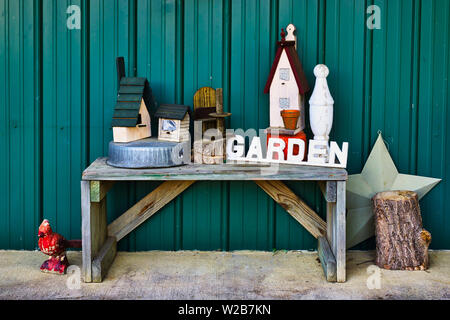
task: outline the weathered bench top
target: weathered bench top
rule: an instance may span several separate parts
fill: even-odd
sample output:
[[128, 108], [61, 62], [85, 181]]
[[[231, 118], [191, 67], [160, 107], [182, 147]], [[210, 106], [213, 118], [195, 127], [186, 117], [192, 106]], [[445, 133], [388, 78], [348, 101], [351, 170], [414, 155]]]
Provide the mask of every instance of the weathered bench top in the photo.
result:
[[98, 158], [82, 173], [82, 180], [90, 181], [95, 180], [101, 181], [110, 180], [116, 181], [121, 180], [129, 181], [132, 180], [236, 180], [302, 180], [319, 181], [317, 180], [329, 181], [333, 180], [340, 181], [347, 180], [347, 170], [339, 168], [331, 168], [280, 164], [277, 166], [248, 164], [225, 164], [215, 165], [195, 164], [166, 168], [140, 169], [130, 169], [118, 168], [110, 166], [106, 163], [107, 158]]

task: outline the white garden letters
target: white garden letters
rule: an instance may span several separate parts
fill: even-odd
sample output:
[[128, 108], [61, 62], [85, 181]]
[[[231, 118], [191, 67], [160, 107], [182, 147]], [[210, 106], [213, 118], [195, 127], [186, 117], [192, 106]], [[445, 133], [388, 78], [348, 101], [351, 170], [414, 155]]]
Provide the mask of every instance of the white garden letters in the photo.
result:
[[[349, 144], [345, 141], [340, 149], [336, 142], [331, 141], [329, 146], [327, 141], [317, 140], [309, 140], [309, 145], [307, 161], [303, 161], [305, 146], [305, 142], [300, 139], [290, 139], [287, 146], [285, 141], [279, 138], [270, 138], [268, 141], [266, 155], [263, 157], [263, 150], [260, 137], [254, 137], [250, 144], [247, 154], [245, 156], [245, 138], [239, 134], [227, 139], [226, 152], [227, 150], [227, 161], [253, 162], [268, 163], [295, 164], [299, 165], [346, 168]], [[298, 152], [294, 155], [294, 147], [298, 145]], [[285, 160], [284, 151], [287, 147], [287, 156]]]

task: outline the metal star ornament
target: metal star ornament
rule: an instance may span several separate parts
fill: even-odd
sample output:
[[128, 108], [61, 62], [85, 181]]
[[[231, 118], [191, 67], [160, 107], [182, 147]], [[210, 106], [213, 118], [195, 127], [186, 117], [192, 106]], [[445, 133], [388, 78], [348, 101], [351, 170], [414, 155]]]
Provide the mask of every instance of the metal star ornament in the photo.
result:
[[347, 196], [347, 224], [346, 237], [347, 248], [350, 248], [373, 236], [375, 230], [371, 200], [376, 193], [384, 191], [401, 190], [408, 190], [416, 192], [420, 199], [442, 180], [440, 179], [403, 174], [399, 173], [387, 149], [380, 132], [377, 140], [367, 160], [361, 173], [348, 176], [346, 192]]

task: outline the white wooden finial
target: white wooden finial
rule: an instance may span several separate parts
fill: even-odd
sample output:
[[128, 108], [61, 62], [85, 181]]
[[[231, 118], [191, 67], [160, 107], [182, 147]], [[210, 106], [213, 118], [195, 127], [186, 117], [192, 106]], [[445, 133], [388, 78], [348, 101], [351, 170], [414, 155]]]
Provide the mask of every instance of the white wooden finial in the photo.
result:
[[297, 49], [297, 38], [295, 34], [294, 33], [296, 29], [296, 28], [293, 24], [289, 24], [286, 28], [287, 33], [286, 40], [287, 41], [295, 41], [295, 49]]
[[326, 78], [329, 74], [329, 70], [327, 66], [319, 63], [314, 69], [314, 74], [316, 78], [315, 86], [313, 92], [309, 101], [310, 105], [310, 120], [311, 128], [314, 134], [314, 140], [324, 140], [328, 141], [333, 121], [333, 109], [334, 101], [329, 90]]
[[334, 101], [329, 90], [326, 78], [329, 74], [329, 70], [327, 66], [323, 64], [318, 64], [314, 69], [314, 74], [316, 78], [315, 86], [313, 92], [309, 101], [311, 106], [313, 105], [318, 106], [324, 105], [329, 106], [333, 106]]

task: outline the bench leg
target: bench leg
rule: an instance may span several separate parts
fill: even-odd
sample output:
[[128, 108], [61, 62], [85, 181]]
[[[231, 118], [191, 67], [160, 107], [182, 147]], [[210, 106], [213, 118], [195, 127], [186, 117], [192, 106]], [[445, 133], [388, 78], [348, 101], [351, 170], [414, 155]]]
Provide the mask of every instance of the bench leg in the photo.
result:
[[333, 254], [328, 241], [325, 237], [318, 237], [318, 253], [319, 257], [325, 276], [326, 280], [329, 282], [336, 282], [336, 262], [334, 254]]
[[[93, 182], [87, 181], [81, 181], [81, 198], [82, 220], [82, 256], [83, 264], [82, 271], [84, 282], [101, 282], [102, 278], [105, 274], [115, 255], [116, 245], [115, 239], [107, 239], [106, 197], [95, 199], [91, 199], [91, 184], [101, 183], [97, 181]], [[96, 261], [93, 266], [94, 259]]]
[[333, 230], [336, 206], [336, 181], [329, 181], [325, 182], [318, 182], [326, 201], [326, 221], [327, 225], [326, 230], [326, 237], [318, 237], [318, 255], [327, 281], [332, 282], [336, 282], [337, 280], [335, 251], [336, 253], [336, 243]]
[[335, 255], [336, 260], [337, 276], [337, 282], [346, 282], [346, 181], [337, 181], [337, 192], [335, 213], [333, 217], [334, 219], [332, 228], [333, 232], [332, 236], [333, 242], [332, 248]]

